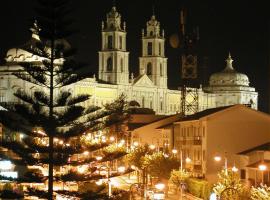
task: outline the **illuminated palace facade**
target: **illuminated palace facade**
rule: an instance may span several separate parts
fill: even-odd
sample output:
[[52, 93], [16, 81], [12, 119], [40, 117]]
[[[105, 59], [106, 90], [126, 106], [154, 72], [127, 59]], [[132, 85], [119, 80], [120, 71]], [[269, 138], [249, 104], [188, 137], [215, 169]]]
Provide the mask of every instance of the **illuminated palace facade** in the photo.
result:
[[[111, 11], [107, 14], [105, 24], [103, 21], [101, 26], [102, 42], [101, 49], [99, 52], [99, 64], [98, 77], [90, 77], [83, 80], [72, 85], [68, 88], [74, 95], [81, 94], [91, 94], [91, 99], [84, 103], [90, 105], [94, 104], [101, 107], [103, 104], [113, 102], [120, 94], [124, 93], [127, 97], [127, 101], [135, 100], [143, 107], [153, 109], [158, 115], [170, 115], [180, 112], [181, 91], [177, 90], [172, 90], [167, 87], [167, 59], [165, 56], [165, 38], [164, 30], [161, 30], [160, 24], [154, 14], [146, 24], [146, 29], [142, 31], [142, 53], [139, 59], [139, 75], [135, 78], [133, 74], [129, 72], [129, 53], [126, 47], [126, 24], [121, 22], [121, 16], [116, 7], [112, 7]], [[246, 75], [236, 72], [232, 65], [232, 60], [230, 55], [227, 60], [227, 65], [223, 71], [214, 74], [210, 76], [209, 86], [198, 89], [198, 111], [204, 110], [210, 108], [236, 104], [251, 104], [252, 108], [257, 109], [257, 93], [254, 88], [249, 86], [249, 80]], [[21, 47], [8, 50], [5, 58], [6, 62], [5, 66], [0, 66], [0, 101], [5, 102], [12, 102], [17, 101], [13, 95], [15, 89], [22, 88], [31, 92], [35, 91], [36, 87], [17, 78], [10, 74], [20, 68], [18, 62], [26, 62], [41, 63], [42, 58], [28, 52], [27, 49], [34, 48], [35, 43], [40, 39], [38, 34], [39, 29], [36, 23], [32, 29], [32, 39]]]

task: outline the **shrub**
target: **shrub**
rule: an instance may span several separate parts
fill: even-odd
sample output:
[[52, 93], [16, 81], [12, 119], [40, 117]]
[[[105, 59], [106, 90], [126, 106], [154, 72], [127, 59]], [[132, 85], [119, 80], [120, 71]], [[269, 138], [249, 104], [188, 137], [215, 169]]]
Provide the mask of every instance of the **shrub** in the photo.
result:
[[211, 191], [211, 186], [207, 181], [200, 179], [192, 178], [188, 178], [186, 182], [187, 184], [187, 186], [188, 192], [195, 196], [199, 198], [205, 199], [205, 200], [209, 199], [209, 198]]

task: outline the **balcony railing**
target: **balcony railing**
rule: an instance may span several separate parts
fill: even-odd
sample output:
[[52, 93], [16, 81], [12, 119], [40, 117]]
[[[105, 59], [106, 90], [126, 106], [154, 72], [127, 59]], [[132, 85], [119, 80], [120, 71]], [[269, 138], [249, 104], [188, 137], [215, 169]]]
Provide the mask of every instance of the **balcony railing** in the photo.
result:
[[200, 136], [196, 136], [198, 137], [194, 137], [193, 144], [196, 145], [202, 145], [202, 140]]

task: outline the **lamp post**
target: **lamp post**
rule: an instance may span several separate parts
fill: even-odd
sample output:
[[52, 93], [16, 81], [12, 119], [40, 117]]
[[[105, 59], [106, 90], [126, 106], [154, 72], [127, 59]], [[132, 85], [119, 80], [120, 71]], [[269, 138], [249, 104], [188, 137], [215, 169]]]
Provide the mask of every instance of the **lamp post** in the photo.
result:
[[264, 184], [264, 172], [267, 168], [268, 167], [264, 164], [260, 164], [259, 167], [259, 169], [262, 173], [262, 184]]
[[[224, 165], [225, 175], [228, 175], [228, 165], [227, 152], [225, 152], [224, 161]], [[214, 158], [215, 161], [219, 162], [223, 159], [222, 158], [220, 155], [216, 155]]]
[[[182, 149], [180, 149], [180, 169], [179, 167], [180, 175], [180, 182], [181, 180], [180, 187], [180, 200], [182, 200], [182, 178], [183, 164], [183, 156]], [[177, 149], [173, 149], [172, 151], [173, 155], [177, 154], [178, 150], [177, 152]]]

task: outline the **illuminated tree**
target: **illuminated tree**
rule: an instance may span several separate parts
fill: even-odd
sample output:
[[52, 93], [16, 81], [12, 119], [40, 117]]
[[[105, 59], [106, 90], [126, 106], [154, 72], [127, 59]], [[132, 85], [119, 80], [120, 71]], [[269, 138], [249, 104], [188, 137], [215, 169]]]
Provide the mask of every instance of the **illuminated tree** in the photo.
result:
[[219, 179], [217, 184], [215, 184], [213, 190], [217, 196], [224, 200], [227, 199], [239, 199], [242, 195], [244, 191], [244, 187], [238, 174], [239, 173], [236, 173], [231, 170], [226, 170], [228, 171], [222, 170], [218, 175]]
[[189, 172], [184, 169], [182, 171], [180, 170], [172, 170], [170, 178], [170, 180], [175, 186], [180, 187], [181, 183], [185, 182], [190, 176], [191, 175], [190, 172]]
[[[44, 190], [39, 190], [32, 187], [27, 189], [29, 194], [52, 200], [55, 192], [62, 195], [79, 197], [83, 199], [94, 199], [93, 194], [89, 197], [89, 192], [85, 194], [80, 191], [72, 191], [63, 187], [62, 189], [54, 189], [54, 184], [69, 182], [79, 183], [98, 180], [103, 178], [120, 175], [118, 172], [107, 175], [101, 175], [98, 166], [111, 161], [122, 157], [127, 152], [118, 149], [112, 150], [108, 146], [115, 141], [110, 140], [106, 131], [101, 131], [111, 124], [110, 121], [114, 118], [116, 110], [105, 109], [101, 109], [95, 106], [84, 107], [83, 104], [89, 102], [90, 95], [84, 94], [74, 96], [71, 85], [85, 78], [85, 76], [82, 72], [85, 65], [81, 63], [75, 62], [74, 57], [75, 50], [68, 45], [66, 39], [73, 31], [69, 29], [71, 21], [65, 17], [70, 13], [70, 0], [38, 0], [38, 5], [36, 9], [38, 22], [36, 22], [31, 30], [35, 36], [25, 50], [39, 58], [36, 62], [32, 62], [20, 63], [21, 69], [12, 74], [26, 83], [27, 87], [35, 87], [36, 89], [33, 93], [29, 93], [23, 88], [17, 90], [14, 95], [21, 101], [11, 104], [7, 103], [2, 105], [8, 111], [0, 111], [0, 121], [7, 128], [14, 132], [20, 133], [12, 140], [2, 140], [1, 146], [8, 149], [8, 153], [0, 153], [1, 159], [9, 160], [14, 164], [25, 168], [26, 172], [22, 177], [17, 178], [5, 177], [1, 177], [1, 179], [10, 180], [19, 183], [48, 183], [48, 191]], [[121, 101], [118, 105], [123, 107], [121, 103], [125, 103], [122, 97], [115, 102]], [[120, 121], [116, 122], [120, 125]]]
[[110, 127], [110, 133], [116, 137], [116, 142], [120, 141], [122, 139], [126, 139], [128, 138], [128, 134], [126, 130], [128, 121], [129, 121], [130, 117], [130, 111], [128, 103], [126, 100], [126, 96], [123, 94], [121, 94], [118, 98], [117, 100], [112, 103], [108, 104], [105, 104], [104, 106], [109, 115], [105, 122], [106, 126]]
[[260, 185], [260, 187], [252, 187], [251, 192], [251, 199], [254, 200], [266, 200], [270, 199], [270, 187], [269, 187], [266, 185]]
[[145, 162], [146, 156], [147, 154], [151, 154], [153, 153], [150, 149], [148, 145], [143, 145], [145, 146], [139, 146], [135, 148], [129, 153], [127, 158], [128, 162], [136, 168], [138, 173], [137, 174], [138, 182], [140, 181], [140, 177], [143, 177], [143, 171], [146, 167]]
[[179, 166], [179, 162], [173, 157], [171, 157], [161, 152], [156, 152], [151, 155], [147, 155], [145, 161], [145, 165], [147, 166], [149, 174], [154, 177], [158, 177], [161, 180], [169, 180], [171, 172], [173, 169], [177, 169]]

